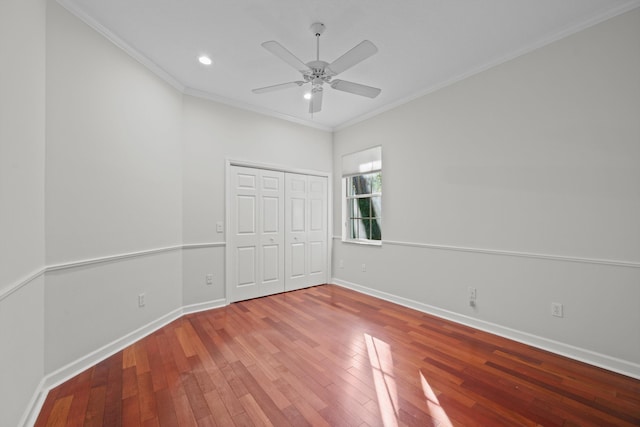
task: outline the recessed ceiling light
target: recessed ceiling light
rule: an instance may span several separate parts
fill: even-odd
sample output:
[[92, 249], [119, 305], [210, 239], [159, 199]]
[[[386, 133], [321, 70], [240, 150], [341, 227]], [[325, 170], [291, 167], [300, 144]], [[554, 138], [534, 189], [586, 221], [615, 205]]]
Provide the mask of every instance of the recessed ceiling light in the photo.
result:
[[205, 55], [202, 55], [198, 57], [198, 60], [201, 64], [206, 65], [211, 65], [212, 63], [212, 62], [211, 58]]
[[303, 95], [304, 99], [309, 100], [311, 99], [312, 95], [310, 92], [308, 92]]

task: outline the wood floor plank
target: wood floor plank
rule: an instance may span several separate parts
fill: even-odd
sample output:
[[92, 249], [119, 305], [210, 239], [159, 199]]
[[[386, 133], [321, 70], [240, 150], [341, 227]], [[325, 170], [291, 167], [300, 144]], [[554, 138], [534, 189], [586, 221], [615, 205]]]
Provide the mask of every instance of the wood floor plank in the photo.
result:
[[[260, 406], [255, 400], [251, 394], [246, 394], [239, 398], [241, 403], [245, 409], [246, 413], [250, 418], [255, 426], [266, 427], [281, 427], [278, 425], [274, 425], [269, 419]], [[287, 424], [281, 426], [285, 427], [289, 425], [287, 421]]]
[[232, 363], [233, 369], [244, 384], [252, 398], [259, 406], [270, 422], [277, 426], [284, 426], [288, 425], [286, 417], [282, 414], [281, 410], [275, 402], [272, 397], [265, 389], [268, 383], [263, 386], [253, 377], [248, 369], [239, 361]]
[[235, 424], [231, 415], [227, 409], [222, 399], [216, 390], [214, 390], [204, 394], [205, 399], [209, 407], [211, 413], [215, 420], [218, 425], [223, 426], [233, 426]]
[[[328, 427], [329, 425], [317, 410], [313, 407], [311, 405], [306, 398], [299, 394], [290, 384], [283, 380], [279, 380], [274, 383], [281, 392], [284, 395], [291, 401], [298, 411], [311, 425], [316, 426]], [[321, 404], [321, 409], [324, 409], [327, 405]]]
[[83, 426], [87, 409], [89, 403], [91, 382], [93, 370], [87, 370], [79, 375], [73, 389], [67, 392], [73, 395], [73, 400], [67, 417], [66, 426], [70, 427], [79, 426]]
[[123, 399], [122, 405], [122, 409], [123, 413], [122, 418], [123, 425], [130, 426], [140, 426], [141, 424], [139, 403], [137, 395], [136, 395]]
[[50, 416], [46, 418], [46, 427], [53, 427], [66, 426], [70, 409], [72, 404], [73, 396], [67, 396], [56, 400], [52, 407]]
[[101, 426], [103, 425], [103, 418], [105, 406], [106, 394], [106, 386], [99, 386], [91, 389], [84, 420], [84, 426], [88, 427]]
[[130, 366], [122, 370], [122, 398], [124, 399], [137, 396], [138, 392], [138, 378], [136, 374], [136, 370], [135, 366]]
[[[155, 391], [155, 397], [157, 404], [158, 411], [157, 418], [161, 427], [174, 427], [179, 424], [173, 400], [170, 392], [167, 388]], [[110, 424], [114, 426], [118, 424]], [[105, 425], [111, 425], [106, 423], [105, 423]]]
[[282, 410], [291, 406], [291, 402], [283, 395], [274, 383], [265, 373], [266, 371], [262, 369], [261, 364], [256, 364], [245, 368], [253, 378], [251, 382], [255, 381], [255, 385], [259, 385], [279, 409]]
[[105, 401], [103, 424], [105, 426], [113, 425], [114, 426], [122, 425], [122, 393], [123, 389], [122, 374], [122, 353], [116, 353], [106, 360], [105, 362], [109, 367], [109, 371], [107, 379]]
[[192, 408], [186, 393], [176, 395], [172, 395], [177, 419], [179, 427], [192, 427], [198, 424], [192, 411]]
[[155, 399], [155, 394], [153, 388], [152, 376], [150, 371], [147, 371], [137, 376], [138, 382], [138, 394], [140, 413], [140, 417], [142, 422], [152, 419], [157, 415], [157, 407]]
[[222, 426], [384, 426], [640, 426], [640, 381], [390, 303], [334, 285], [325, 285], [233, 304], [223, 308], [186, 315], [49, 391], [35, 426], [78, 426], [82, 425], [163, 427]]

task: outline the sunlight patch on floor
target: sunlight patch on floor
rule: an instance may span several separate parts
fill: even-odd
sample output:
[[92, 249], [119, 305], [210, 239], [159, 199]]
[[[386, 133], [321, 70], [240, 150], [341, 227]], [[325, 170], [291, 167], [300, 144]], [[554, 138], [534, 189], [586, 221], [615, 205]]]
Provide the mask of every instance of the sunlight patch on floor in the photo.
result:
[[420, 376], [420, 380], [424, 394], [426, 398], [426, 403], [428, 408], [428, 412], [432, 417], [440, 422], [439, 426], [446, 427], [452, 427], [453, 425], [450, 420], [446, 413], [446, 411], [442, 408], [436, 395], [421, 371], [419, 371]]
[[397, 419], [398, 415], [398, 395], [393, 370], [393, 362], [390, 347], [387, 343], [365, 333], [364, 336], [370, 362], [383, 425], [386, 427], [397, 427], [398, 423]]

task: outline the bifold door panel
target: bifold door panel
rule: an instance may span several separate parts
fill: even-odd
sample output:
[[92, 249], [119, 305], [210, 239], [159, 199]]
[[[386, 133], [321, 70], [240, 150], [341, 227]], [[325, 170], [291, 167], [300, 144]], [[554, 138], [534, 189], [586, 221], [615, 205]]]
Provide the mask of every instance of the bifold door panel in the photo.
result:
[[285, 179], [285, 289], [289, 291], [319, 284], [326, 283], [327, 279], [327, 178], [321, 177], [286, 173]]
[[230, 300], [236, 301], [268, 295], [284, 291], [284, 173], [250, 168], [232, 167], [231, 182], [232, 193], [230, 211], [230, 229], [231, 233], [233, 265], [231, 277], [232, 282]]
[[231, 272], [230, 301], [237, 301], [325, 283], [328, 277], [327, 256], [328, 209], [327, 204], [327, 178], [236, 166], [231, 166], [230, 224]]

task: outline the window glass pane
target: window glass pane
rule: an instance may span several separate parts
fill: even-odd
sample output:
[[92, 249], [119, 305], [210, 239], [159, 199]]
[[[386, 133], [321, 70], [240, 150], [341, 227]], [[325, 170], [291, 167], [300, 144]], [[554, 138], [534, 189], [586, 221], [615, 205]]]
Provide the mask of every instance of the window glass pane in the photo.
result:
[[359, 220], [354, 220], [354, 223], [357, 229], [356, 233], [357, 235], [356, 239], [367, 239], [367, 230], [365, 222], [367, 220], [357, 219]]
[[370, 223], [371, 227], [371, 231], [369, 239], [372, 240], [381, 240], [381, 230], [380, 223], [378, 218], [373, 218]]
[[363, 198], [354, 199], [357, 200], [357, 201], [360, 214], [359, 216], [364, 217], [370, 217], [371, 215], [371, 209], [370, 211], [371, 203], [371, 198], [367, 197], [363, 197]]
[[382, 191], [382, 181], [381, 172], [377, 172], [379, 173], [372, 174], [372, 179], [371, 183], [372, 193], [381, 193]]
[[358, 194], [356, 188], [357, 182], [356, 177], [350, 177], [348, 178], [347, 179], [347, 187], [348, 195], [351, 196]]
[[353, 239], [358, 239], [358, 226], [357, 224], [358, 220], [351, 219], [350, 221], [349, 219], [349, 229], [350, 237]]
[[354, 195], [370, 194], [371, 190], [371, 181], [369, 175], [361, 175], [357, 176], [351, 177], [353, 187]]
[[371, 239], [371, 220], [369, 219], [364, 219], [363, 222], [364, 227], [365, 231], [365, 236], [363, 236], [367, 239]]
[[380, 217], [382, 216], [381, 197], [382, 196], [375, 196], [371, 198], [371, 217]]
[[350, 199], [348, 200], [349, 218], [356, 218], [361, 216], [360, 213], [358, 206], [358, 199]]
[[346, 179], [347, 185], [347, 194], [348, 196], [352, 196], [357, 193], [355, 193], [355, 185], [353, 177], [350, 177]]
[[344, 178], [346, 189], [346, 197], [344, 201], [346, 204], [346, 229], [347, 239], [366, 241], [381, 241], [382, 194], [382, 175], [380, 170], [376, 172], [347, 177]]
[[377, 172], [376, 173], [354, 176], [346, 178], [347, 192], [348, 196], [360, 195], [376, 193], [380, 193], [382, 190], [381, 172]]

